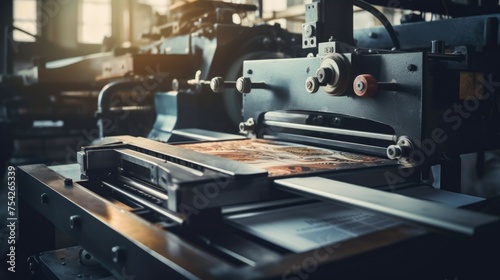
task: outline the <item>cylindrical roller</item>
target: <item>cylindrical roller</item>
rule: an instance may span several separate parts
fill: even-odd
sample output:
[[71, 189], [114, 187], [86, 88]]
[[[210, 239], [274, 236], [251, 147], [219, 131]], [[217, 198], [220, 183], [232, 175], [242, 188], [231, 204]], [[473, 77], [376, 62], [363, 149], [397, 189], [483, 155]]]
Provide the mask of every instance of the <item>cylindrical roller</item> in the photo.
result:
[[353, 83], [353, 89], [356, 95], [362, 97], [370, 97], [374, 95], [377, 91], [378, 89], [378, 83], [377, 81], [372, 75], [368, 74], [361, 74], [356, 77]]

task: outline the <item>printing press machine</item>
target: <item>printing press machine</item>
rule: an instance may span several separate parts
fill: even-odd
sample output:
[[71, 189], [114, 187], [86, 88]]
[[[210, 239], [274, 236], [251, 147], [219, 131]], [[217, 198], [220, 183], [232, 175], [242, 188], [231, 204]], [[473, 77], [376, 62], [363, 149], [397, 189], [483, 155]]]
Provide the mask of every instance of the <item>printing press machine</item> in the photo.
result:
[[[234, 89], [243, 96], [241, 134], [217, 139], [216, 134], [192, 128], [193, 140], [175, 143], [125, 135], [105, 137], [100, 144], [83, 147], [77, 156], [79, 164], [62, 166], [28, 165], [17, 167], [21, 206], [19, 221], [30, 220], [21, 225], [20, 236], [30, 236], [30, 242], [21, 243], [33, 271], [59, 279], [91, 278], [98, 279], [399, 279], [490, 279], [498, 276], [498, 258], [494, 257], [499, 248], [500, 219], [497, 199], [485, 199], [459, 193], [460, 154], [500, 148], [495, 78], [499, 76], [498, 66], [486, 62], [498, 60], [498, 14], [475, 20], [484, 28], [480, 49], [439, 40], [428, 41], [429, 50], [402, 51], [405, 42], [392, 41], [394, 49], [356, 46], [361, 41], [352, 30], [352, 4], [363, 5], [361, 1], [315, 1], [306, 5], [302, 38], [303, 48], [315, 52], [305, 57], [244, 61], [241, 77], [232, 82], [220, 77], [194, 80], [201, 87], [210, 87], [214, 94]], [[76, 246], [54, 251], [54, 236], [63, 232]], [[431, 166], [440, 165], [440, 189], [434, 188]]]

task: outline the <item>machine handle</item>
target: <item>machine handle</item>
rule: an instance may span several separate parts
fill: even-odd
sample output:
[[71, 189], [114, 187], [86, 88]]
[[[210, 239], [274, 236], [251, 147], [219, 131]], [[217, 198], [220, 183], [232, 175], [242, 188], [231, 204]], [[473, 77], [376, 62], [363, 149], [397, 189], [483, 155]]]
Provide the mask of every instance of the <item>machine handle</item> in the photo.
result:
[[226, 81], [221, 77], [214, 77], [210, 83], [210, 87], [214, 93], [220, 93], [224, 92], [226, 88], [236, 88], [240, 93], [245, 94], [250, 93], [253, 88], [258, 88], [262, 89], [264, 88], [268, 88], [265, 82], [252, 82], [250, 78], [246, 77], [241, 77], [236, 80], [238, 81]]

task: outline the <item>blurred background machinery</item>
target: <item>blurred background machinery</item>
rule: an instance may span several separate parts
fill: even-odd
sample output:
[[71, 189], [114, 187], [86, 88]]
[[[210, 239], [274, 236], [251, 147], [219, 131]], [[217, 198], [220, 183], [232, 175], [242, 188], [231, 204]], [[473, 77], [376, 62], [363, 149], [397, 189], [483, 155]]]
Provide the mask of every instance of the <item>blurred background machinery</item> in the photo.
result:
[[[194, 78], [197, 72], [201, 73], [198, 78], [220, 75], [230, 78], [237, 76], [244, 59], [297, 55], [296, 36], [276, 24], [271, 25], [256, 21], [257, 5], [212, 1], [171, 3], [167, 1], [159, 1], [153, 5], [139, 1], [6, 1], [4, 5], [3, 51], [2, 98], [2, 128], [5, 132], [6, 152], [14, 151], [13, 163], [32, 162], [75, 162], [74, 153], [80, 147], [104, 136], [124, 134], [148, 136], [156, 117], [154, 101], [156, 93], [170, 91], [173, 78], [184, 81]], [[152, 136], [165, 141], [170, 137], [161, 135], [176, 126], [186, 125], [228, 132], [236, 132], [241, 100], [229, 94], [211, 96], [200, 93], [195, 96], [178, 97], [192, 100], [178, 111], [188, 110], [187, 115], [172, 123], [158, 123]], [[156, 108], [162, 110], [174, 97], [157, 95]]]

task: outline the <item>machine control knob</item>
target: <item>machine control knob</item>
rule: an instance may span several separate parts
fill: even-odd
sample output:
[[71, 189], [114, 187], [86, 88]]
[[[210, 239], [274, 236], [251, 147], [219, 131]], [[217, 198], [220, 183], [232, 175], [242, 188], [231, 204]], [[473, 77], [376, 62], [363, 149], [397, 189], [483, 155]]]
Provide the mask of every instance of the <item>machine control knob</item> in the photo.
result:
[[309, 77], [306, 79], [305, 86], [306, 91], [312, 94], [317, 92], [320, 86], [320, 84], [317, 78], [315, 77]]
[[267, 88], [267, 87], [265, 82], [252, 82], [250, 78], [246, 77], [241, 77], [236, 80], [238, 81], [226, 81], [221, 77], [216, 77], [211, 80], [210, 87], [214, 93], [223, 93], [226, 88], [235, 88], [241, 93], [245, 94], [250, 93], [253, 88]]
[[252, 89], [252, 82], [250, 79], [250, 78], [245, 77], [241, 77], [237, 79], [236, 84], [236, 89], [241, 93], [250, 93]]
[[315, 27], [313, 25], [309, 24], [304, 24], [303, 29], [303, 34], [305, 38], [310, 38], [314, 36], [315, 34]]
[[218, 93], [222, 93], [224, 92], [226, 88], [233, 88], [235, 87], [235, 83], [233, 82], [227, 82], [221, 77], [214, 77], [210, 82], [210, 87], [213, 92]]
[[320, 84], [325, 84], [325, 85], [332, 82], [335, 78], [335, 73], [332, 68], [326, 67], [320, 67], [316, 72], [316, 77], [318, 80]]
[[[346, 95], [350, 86], [352, 82], [351, 73], [351, 67], [349, 59], [342, 54], [338, 53], [330, 53], [322, 58], [321, 63], [316, 73], [316, 77], [315, 77], [318, 81], [320, 86], [324, 92], [333, 96], [342, 96]], [[312, 86], [311, 89], [315, 89]]]
[[240, 93], [245, 94], [250, 93], [252, 89], [263, 89], [268, 88], [267, 84], [264, 82], [253, 82], [250, 78], [246, 77], [241, 77], [237, 79], [236, 84], [236, 88]]

